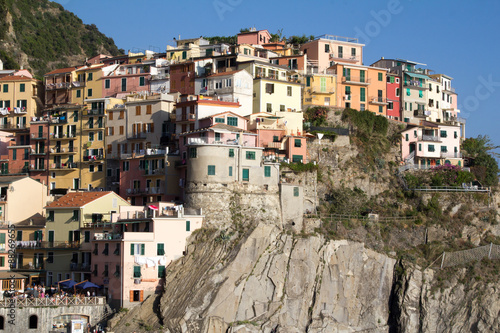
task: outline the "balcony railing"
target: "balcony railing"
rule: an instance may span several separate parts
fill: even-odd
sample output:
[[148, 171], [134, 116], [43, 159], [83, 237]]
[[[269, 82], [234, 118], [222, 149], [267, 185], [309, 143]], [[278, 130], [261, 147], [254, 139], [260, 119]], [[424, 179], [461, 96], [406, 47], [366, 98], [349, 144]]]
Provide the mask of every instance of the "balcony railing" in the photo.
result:
[[94, 240], [100, 241], [101, 240], [120, 240], [122, 239], [122, 235], [118, 233], [95, 233], [94, 236]]
[[423, 80], [422, 82], [418, 80], [405, 80], [404, 82], [404, 86], [407, 87], [415, 87], [425, 89], [429, 88], [425, 85], [425, 83]]
[[54, 248], [79, 248], [81, 242], [77, 241], [69, 242], [67, 240], [66, 242], [62, 241], [53, 242], [45, 241], [16, 241], [16, 248], [21, 249], [31, 249]]
[[39, 263], [35, 264], [32, 263], [24, 265], [17, 265], [17, 263], [15, 263], [12, 268], [12, 270], [43, 270], [44, 268], [44, 267], [43, 263]]
[[84, 117], [85, 115], [87, 116], [100, 115], [104, 115], [104, 109], [100, 108], [96, 109], [92, 109], [88, 110], [87, 111], [86, 115], [84, 112]]
[[83, 161], [88, 162], [96, 161], [100, 161], [104, 160], [104, 156], [102, 155], [89, 155], [87, 156], [83, 156]]
[[164, 168], [161, 168], [157, 169], [150, 169], [152, 170], [146, 169], [144, 173], [146, 176], [155, 175], [163, 175], [165, 174], [165, 170]]
[[67, 82], [62, 82], [64, 83], [50, 83], [45, 85], [46, 90], [64, 89], [68, 89], [71, 87], [71, 83]]
[[47, 151], [43, 149], [31, 149], [31, 155], [46, 155], [47, 153]]
[[56, 133], [52, 134], [51, 138], [56, 139], [72, 139], [76, 138], [76, 134], [74, 133]]
[[[238, 140], [234, 139], [224, 140], [217, 140], [210, 138], [189, 138], [188, 140], [188, 144], [194, 144], [215, 145], [239, 145], [239, 144]], [[244, 141], [242, 145], [245, 146], [252, 146], [254, 145], [249, 145], [247, 141]]]
[[375, 104], [388, 104], [388, 102], [387, 98], [381, 97], [370, 97], [369, 100], [370, 103]]
[[442, 150], [440, 154], [441, 158], [463, 158], [462, 153], [456, 152], [444, 152]]
[[146, 193], [146, 189], [134, 188], [130, 188], [126, 190], [126, 193], [130, 195], [138, 194], [142, 194]]
[[54, 124], [62, 124], [67, 123], [68, 120], [66, 116], [60, 116], [58, 117], [50, 117], [49, 119], [49, 123]]
[[148, 194], [158, 194], [163, 193], [163, 188], [161, 187], [149, 187], [145, 189], [145, 193]]
[[9, 123], [5, 124], [0, 124], [0, 130], [22, 130], [27, 129], [27, 125], [25, 124], [12, 124]]
[[147, 133], [145, 132], [140, 132], [138, 133], [133, 133], [129, 135], [128, 135], [127, 139], [146, 139], [146, 137]]
[[345, 83], [356, 84], [365, 85], [369, 85], [371, 81], [371, 79], [365, 77], [347, 76], [343, 76], [342, 78], [342, 82]]
[[191, 121], [196, 120], [196, 115], [193, 113], [189, 113], [191, 114], [177, 114], [176, 116], [176, 120], [179, 121]]
[[78, 149], [77, 147], [54, 147], [56, 148], [51, 148], [50, 151], [53, 154], [62, 154], [75, 153], [79, 150]]
[[75, 162], [71, 163], [53, 163], [50, 165], [50, 169], [58, 170], [69, 169], [74, 169], [78, 168], [77, 163], [73, 163]]
[[34, 140], [46, 140], [48, 137], [49, 136], [45, 133], [39, 134], [32, 133], [31, 135], [31, 139]]
[[419, 137], [419, 140], [424, 141], [431, 141], [438, 142], [442, 140], [437, 136], [429, 135], [428, 135], [423, 135]]
[[414, 112], [414, 116], [419, 117], [426, 117], [431, 116], [431, 111], [427, 110], [415, 110]]

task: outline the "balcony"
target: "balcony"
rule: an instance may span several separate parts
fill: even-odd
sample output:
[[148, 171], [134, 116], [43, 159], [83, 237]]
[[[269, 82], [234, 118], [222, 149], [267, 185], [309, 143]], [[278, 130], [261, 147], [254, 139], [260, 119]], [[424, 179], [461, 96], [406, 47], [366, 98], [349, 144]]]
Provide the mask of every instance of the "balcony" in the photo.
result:
[[50, 148], [51, 155], [52, 154], [74, 154], [78, 152], [78, 148], [76, 147], [53, 147], [55, 148]]
[[101, 116], [105, 114], [104, 109], [100, 108], [96, 109], [91, 109], [86, 111], [88, 112], [83, 112], [83, 116], [92, 116], [99, 115]]
[[52, 140], [53, 139], [62, 140], [72, 140], [76, 139], [76, 134], [74, 133], [55, 133], [51, 135]]
[[81, 242], [77, 241], [70, 242], [66, 241], [51, 242], [47, 241], [16, 241], [16, 249], [66, 249], [79, 248]]
[[7, 131], [23, 131], [29, 128], [27, 126], [26, 124], [12, 124], [8, 123], [6, 124], [0, 124], [0, 130]]
[[70, 171], [78, 168], [77, 163], [73, 163], [75, 162], [71, 163], [52, 163], [50, 166], [50, 170], [65, 170]]
[[132, 140], [141, 140], [146, 139], [147, 133], [145, 132], [140, 132], [138, 133], [133, 133], [127, 136], [127, 139]]
[[343, 76], [342, 79], [342, 83], [347, 84], [360, 85], [367, 86], [370, 84], [371, 80], [371, 79], [364, 77], [347, 76]]
[[122, 239], [122, 235], [119, 233], [95, 233], [94, 236], [94, 240], [99, 241], [117, 240], [121, 240]]
[[104, 126], [102, 122], [98, 122], [92, 123], [86, 122], [88, 123], [85, 123], [82, 129], [82, 130], [87, 131], [100, 130], [104, 130]]
[[32, 156], [37, 155], [41, 155], [43, 156], [47, 154], [47, 151], [44, 149], [31, 149], [31, 154]]
[[[16, 299], [16, 307], [23, 308], [36, 307], [34, 308], [45, 307], [56, 307], [63, 306], [68, 307], [72, 306], [93, 305], [102, 305], [106, 304], [106, 297], [70, 297], [58, 298], [54, 297], [36, 298], [32, 298]], [[0, 308], [8, 308], [12, 304], [10, 298], [5, 298], [2, 300], [0, 300]]]
[[104, 160], [104, 156], [102, 155], [90, 155], [86, 156], [83, 156], [83, 161], [86, 162], [102, 162]]
[[266, 148], [277, 149], [282, 150], [283, 148], [282, 142], [269, 142], [265, 144]]
[[141, 195], [146, 193], [146, 189], [134, 188], [130, 188], [126, 190], [127, 195]]
[[[208, 138], [204, 137], [206, 138], [189, 138], [188, 141], [188, 145], [239, 145], [239, 144], [238, 140], [231, 139], [227, 140], [216, 140], [212, 138]], [[241, 144], [244, 146], [253, 147], [253, 145], [249, 145], [247, 141], [245, 141]]]
[[425, 110], [415, 110], [414, 112], [414, 116], [417, 117], [425, 117], [423, 118], [431, 116], [431, 111]]
[[45, 85], [45, 89], [48, 90], [64, 89], [68, 89], [71, 87], [71, 83], [67, 82], [64, 82], [60, 83], [50, 83]]
[[160, 169], [145, 170], [144, 175], [147, 176], [165, 175], [165, 169], [163, 168], [158, 168]]
[[438, 136], [430, 135], [421, 135], [423, 136], [419, 136], [418, 139], [420, 141], [427, 141], [440, 142], [441, 140]]
[[453, 93], [457, 92], [456, 91], [455, 88], [450, 87], [446, 87], [442, 90], [447, 91]]
[[13, 108], [14, 114], [27, 114], [27, 110], [26, 107], [15, 107]]
[[63, 116], [53, 116], [49, 117], [49, 123], [52, 124], [66, 124], [68, 121], [66, 116], [65, 115]]
[[405, 80], [404, 83], [404, 87], [422, 89], [428, 89], [428, 87], [425, 83], [424, 81], [414, 80]]
[[461, 158], [463, 157], [462, 153], [456, 152], [445, 152], [441, 151], [440, 154], [441, 158]]
[[33, 167], [29, 168], [29, 171], [32, 172], [41, 172], [46, 171], [46, 169], [45, 165], [34, 165]]
[[80, 87], [85, 87], [86, 83], [85, 81], [75, 81], [71, 82], [71, 84], [72, 86], [77, 88]]
[[164, 192], [162, 187], [149, 187], [145, 189], [145, 193], [148, 194], [162, 194]]
[[158, 75], [152, 75], [150, 80], [152, 81], [155, 80], [163, 80], [168, 79], [170, 78], [170, 74], [160, 74]]
[[39, 134], [41, 133], [37, 134], [33, 133], [31, 135], [31, 140], [47, 140], [48, 136], [46, 133], [43, 133]]
[[195, 121], [196, 119], [196, 115], [193, 113], [189, 113], [191, 114], [180, 114], [176, 115], [176, 120], [177, 122], [184, 121]]
[[379, 97], [370, 97], [369, 99], [369, 103], [379, 105], [388, 105], [388, 101], [387, 98]]
[[16, 262], [12, 268], [13, 271], [21, 270], [24, 271], [34, 271], [43, 270], [44, 268], [44, 267], [43, 263], [38, 263], [34, 264], [30, 262], [29, 264], [23, 265], [17, 265], [17, 263]]

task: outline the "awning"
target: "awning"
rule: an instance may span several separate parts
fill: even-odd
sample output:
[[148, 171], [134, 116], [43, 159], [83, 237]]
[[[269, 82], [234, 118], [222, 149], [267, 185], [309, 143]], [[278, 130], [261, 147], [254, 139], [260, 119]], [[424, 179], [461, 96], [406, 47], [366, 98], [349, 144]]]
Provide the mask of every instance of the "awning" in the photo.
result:
[[405, 74], [415, 78], [427, 79], [431, 79], [428, 76], [420, 74], [408, 72], [405, 72]]
[[147, 207], [153, 210], [158, 210], [159, 208], [158, 207], [153, 205], [150, 205]]

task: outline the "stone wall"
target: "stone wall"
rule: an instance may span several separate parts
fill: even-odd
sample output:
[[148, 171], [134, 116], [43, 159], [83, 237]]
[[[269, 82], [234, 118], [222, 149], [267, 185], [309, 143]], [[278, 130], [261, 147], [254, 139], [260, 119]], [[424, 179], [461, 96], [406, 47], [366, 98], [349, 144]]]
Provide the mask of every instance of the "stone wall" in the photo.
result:
[[266, 224], [281, 225], [279, 190], [278, 186], [260, 186], [248, 184], [234, 183], [225, 184], [189, 182], [186, 186], [185, 193], [185, 206], [191, 208], [202, 209], [205, 216], [205, 227], [227, 228], [236, 223], [257, 223], [261, 222]]
[[[88, 317], [92, 326], [97, 325], [99, 320], [104, 316], [109, 307], [106, 306], [104, 298], [102, 300], [102, 304], [96, 305], [68, 305], [54, 306], [36, 307], [32, 306], [28, 307], [18, 307], [10, 308], [0, 307], [0, 314], [4, 319], [4, 330], [1, 332], [9, 332], [16, 333], [28, 331], [35, 333], [44, 333], [51, 332], [54, 318], [62, 315], [71, 314], [86, 316]], [[29, 329], [29, 320], [31, 315], [36, 315], [38, 318], [38, 329]], [[14, 325], [8, 321], [14, 319]], [[13, 313], [14, 318], [8, 316]], [[56, 330], [53, 332], [61, 332]]]

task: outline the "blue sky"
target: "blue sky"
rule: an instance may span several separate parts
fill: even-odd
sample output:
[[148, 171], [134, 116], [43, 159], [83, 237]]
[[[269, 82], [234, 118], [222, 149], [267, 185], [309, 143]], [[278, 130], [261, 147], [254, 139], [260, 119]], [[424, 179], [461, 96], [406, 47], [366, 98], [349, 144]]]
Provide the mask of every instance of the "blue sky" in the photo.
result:
[[364, 64], [369, 65], [382, 57], [407, 59], [422, 63], [437, 73], [444, 73], [454, 78], [452, 83], [458, 94], [458, 101], [463, 117], [467, 119], [466, 137], [488, 134], [496, 145], [500, 145], [500, 67], [498, 61], [500, 50], [500, 24], [498, 18], [500, 11], [500, 0], [438, 0], [336, 0], [282, 1], [242, 0], [187, 0], [179, 1], [157, 0], [56, 0], [68, 10], [74, 13], [87, 24], [95, 24], [101, 32], [113, 38], [118, 47], [127, 50], [145, 50], [163, 51], [174, 37], [191, 38], [202, 36], [224, 36], [235, 35], [240, 29], [254, 26], [258, 29], [268, 29], [272, 34], [283, 28], [284, 36], [329, 34], [359, 38], [366, 45], [364, 49]]

